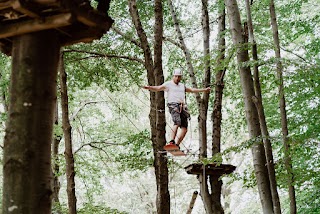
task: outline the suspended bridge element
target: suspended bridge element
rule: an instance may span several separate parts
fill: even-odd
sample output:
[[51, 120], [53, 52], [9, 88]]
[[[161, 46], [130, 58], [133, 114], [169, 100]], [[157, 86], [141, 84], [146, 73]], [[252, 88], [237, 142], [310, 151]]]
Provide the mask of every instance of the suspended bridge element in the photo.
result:
[[220, 176], [228, 174], [231, 174], [236, 168], [235, 166], [228, 164], [222, 164], [212, 163], [204, 165], [205, 164], [199, 163], [194, 163], [184, 167], [184, 168], [188, 174], [201, 174], [205, 173], [207, 175], [213, 175]]

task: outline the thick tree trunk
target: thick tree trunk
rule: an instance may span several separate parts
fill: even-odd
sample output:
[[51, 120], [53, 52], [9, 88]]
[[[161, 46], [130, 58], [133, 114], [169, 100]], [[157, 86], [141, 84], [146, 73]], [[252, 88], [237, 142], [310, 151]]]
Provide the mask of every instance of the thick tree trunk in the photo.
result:
[[[218, 22], [218, 48], [219, 50], [216, 67], [220, 68], [217, 72], [215, 76], [215, 96], [212, 117], [213, 124], [212, 125], [212, 154], [213, 156], [220, 153], [221, 136], [222, 106], [222, 102], [224, 83], [223, 78], [224, 80], [225, 68], [223, 64], [225, 57], [225, 35], [224, 37], [225, 29], [225, 11], [224, 2], [220, 1], [221, 6], [219, 7]], [[212, 204], [213, 210], [215, 214], [223, 214], [224, 212], [221, 203], [221, 195], [222, 181], [219, 177], [215, 176], [210, 176], [210, 180], [212, 196]]]
[[[209, 24], [208, 5], [208, 0], [202, 0], [202, 23], [203, 39], [203, 43], [204, 75], [204, 87], [209, 87], [211, 78], [210, 63], [210, 28]], [[208, 105], [209, 99], [209, 93], [203, 93], [202, 99], [198, 102], [199, 114], [198, 118], [199, 128], [199, 142], [201, 150], [200, 151], [200, 157], [206, 158], [207, 156], [207, 128], [206, 124], [207, 120]]]
[[4, 144], [4, 158], [3, 163], [4, 169], [2, 214], [31, 214], [38, 213], [47, 214], [51, 213], [51, 198], [52, 194], [51, 183], [52, 176], [51, 171], [51, 147], [52, 137], [54, 106], [56, 98], [56, 79], [59, 56], [60, 46], [57, 36], [54, 31], [42, 31], [40, 32], [18, 36], [13, 39], [12, 62], [12, 70], [10, 87], [10, 102], [8, 119]]
[[273, 158], [272, 147], [266, 122], [264, 110], [262, 102], [262, 97], [259, 76], [259, 71], [257, 63], [258, 61], [257, 45], [254, 38], [253, 23], [252, 25], [251, 10], [249, 0], [245, 0], [246, 6], [248, 25], [248, 31], [250, 42], [252, 46], [252, 54], [254, 62], [255, 62], [253, 67], [254, 69], [254, 77], [255, 95], [257, 99], [254, 100], [256, 105], [259, 117], [260, 125], [265, 149], [267, 165], [269, 176], [271, 192], [275, 214], [281, 214], [281, 209], [279, 197], [277, 189], [277, 184]]
[[61, 97], [62, 119], [62, 124], [64, 136], [65, 146], [66, 173], [67, 183], [67, 190], [68, 202], [69, 214], [77, 214], [76, 205], [77, 200], [75, 193], [75, 179], [74, 160], [72, 148], [72, 140], [71, 127], [69, 119], [68, 99], [67, 82], [67, 75], [64, 68], [64, 64], [63, 55], [61, 55], [60, 60], [60, 67], [59, 71], [60, 75], [60, 87]]
[[[155, 153], [155, 161], [154, 165], [156, 169], [157, 189], [157, 214], [170, 214], [170, 196], [168, 188], [168, 182], [169, 184], [168, 176], [167, 159], [164, 154], [158, 151], [162, 151], [166, 143], [165, 132], [166, 124], [165, 111], [158, 111], [165, 108], [165, 101], [163, 92], [157, 92], [155, 99], [157, 112], [156, 110], [156, 139], [153, 145]], [[155, 0], [155, 14], [154, 37], [154, 73], [155, 85], [160, 85], [164, 83], [164, 79], [162, 65], [162, 55], [163, 33], [163, 13], [162, 0]]]
[[275, 54], [277, 59], [277, 74], [279, 82], [279, 103], [281, 118], [282, 133], [284, 149], [285, 161], [285, 165], [288, 176], [288, 187], [290, 203], [290, 214], [296, 214], [297, 212], [295, 192], [294, 181], [294, 176], [292, 166], [292, 162], [290, 153], [290, 148], [288, 134], [287, 116], [286, 109], [286, 104], [284, 92], [283, 78], [282, 73], [283, 72], [281, 60], [280, 48], [280, 44], [278, 30], [278, 26], [276, 16], [274, 1], [270, 0], [269, 8], [270, 10], [271, 23], [273, 34]]
[[[157, 193], [157, 214], [166, 214], [170, 213], [170, 196], [168, 188], [168, 175], [167, 160], [162, 152], [165, 144], [165, 115], [164, 96], [163, 92], [150, 92], [150, 112], [149, 116], [151, 129], [151, 137], [153, 144], [153, 150], [155, 159], [154, 164], [156, 177]], [[128, 0], [129, 10], [138, 35], [144, 55], [145, 67], [147, 71], [148, 85], [163, 84], [162, 61], [162, 38], [162, 6], [160, 1], [155, 1], [155, 13], [156, 17], [155, 28], [155, 49], [155, 62], [153, 62], [151, 51], [147, 38], [141, 23], [135, 0]]]
[[[240, 78], [244, 100], [248, 129], [251, 139], [255, 141], [261, 134], [259, 119], [257, 110], [253, 102], [252, 97], [255, 95], [253, 82], [250, 67], [242, 65], [249, 60], [248, 52], [244, 46], [245, 44], [245, 38], [243, 34], [243, 30], [241, 24], [240, 14], [236, 0], [225, 0], [226, 5], [228, 12], [231, 33], [233, 42], [237, 49], [237, 59], [239, 64]], [[268, 174], [268, 170], [266, 164], [265, 151], [262, 142], [255, 142], [252, 146], [253, 163], [259, 191], [260, 199], [263, 211], [263, 213], [268, 214], [273, 213], [273, 206], [271, 194], [270, 185]]]
[[[209, 25], [208, 4], [208, 0], [202, 0], [202, 20], [203, 40], [203, 44], [204, 72], [204, 82], [205, 86], [210, 86], [210, 76], [211, 78], [210, 69], [210, 29]], [[204, 93], [202, 99], [199, 100], [198, 105], [199, 117], [198, 115], [199, 133], [199, 148], [200, 158], [207, 158], [207, 124], [206, 126], [207, 119], [208, 105], [209, 97], [209, 93]], [[212, 204], [213, 204], [211, 196], [212, 196], [209, 191], [209, 187], [208, 183], [209, 176], [204, 173], [199, 175], [200, 194], [204, 203], [204, 206], [207, 214], [214, 213]]]

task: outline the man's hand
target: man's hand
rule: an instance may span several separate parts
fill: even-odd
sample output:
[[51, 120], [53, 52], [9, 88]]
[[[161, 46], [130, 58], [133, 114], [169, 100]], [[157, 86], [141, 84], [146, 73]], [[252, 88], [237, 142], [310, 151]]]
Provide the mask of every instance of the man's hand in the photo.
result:
[[208, 87], [206, 89], [205, 87], [205, 92], [208, 93], [212, 90], [210, 89], [212, 88]]

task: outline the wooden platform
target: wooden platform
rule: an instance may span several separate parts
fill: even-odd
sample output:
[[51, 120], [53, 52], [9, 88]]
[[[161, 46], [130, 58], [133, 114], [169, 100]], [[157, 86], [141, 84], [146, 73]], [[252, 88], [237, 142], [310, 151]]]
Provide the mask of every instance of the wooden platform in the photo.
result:
[[[215, 175], [220, 176], [225, 174], [229, 174], [233, 172], [236, 168], [235, 166], [228, 164], [220, 164], [213, 163], [205, 165], [205, 173], [208, 175]], [[185, 167], [186, 172], [189, 174], [203, 174], [204, 172], [203, 164], [201, 163], [194, 163]]]
[[180, 150], [180, 149], [177, 145], [173, 144], [168, 144], [164, 146], [164, 149], [168, 152], [172, 154], [174, 156], [185, 156], [187, 155], [183, 152], [185, 151]]
[[59, 34], [61, 45], [64, 46], [80, 42], [90, 42], [95, 39], [99, 39], [112, 26], [113, 21], [107, 14], [107, 10], [103, 13], [92, 8], [88, 0], [0, 0], [0, 50], [7, 54], [11, 54], [12, 41], [12, 37], [19, 35], [45, 30], [52, 29], [56, 30]]

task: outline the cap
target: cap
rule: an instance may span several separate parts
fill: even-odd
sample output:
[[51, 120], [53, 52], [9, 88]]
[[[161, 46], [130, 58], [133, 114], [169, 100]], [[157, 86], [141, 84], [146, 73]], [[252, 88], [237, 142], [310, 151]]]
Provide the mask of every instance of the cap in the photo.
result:
[[173, 71], [173, 75], [176, 76], [182, 76], [183, 74], [181, 69], [176, 69]]

